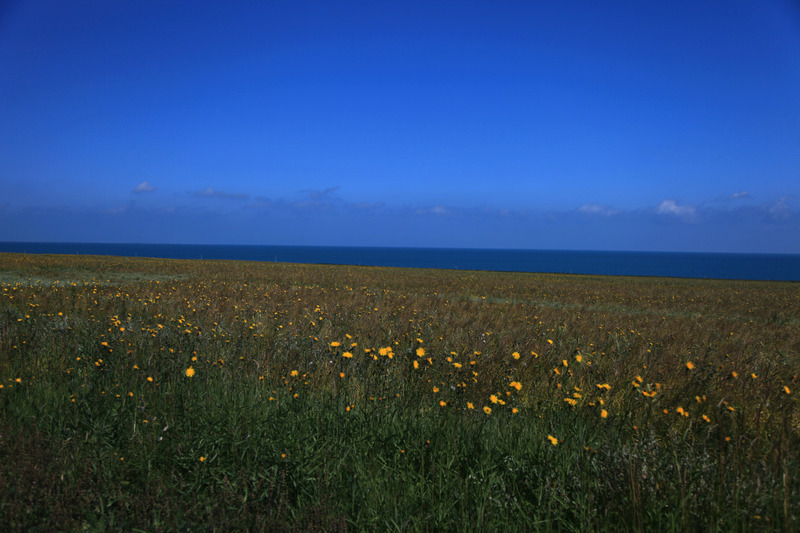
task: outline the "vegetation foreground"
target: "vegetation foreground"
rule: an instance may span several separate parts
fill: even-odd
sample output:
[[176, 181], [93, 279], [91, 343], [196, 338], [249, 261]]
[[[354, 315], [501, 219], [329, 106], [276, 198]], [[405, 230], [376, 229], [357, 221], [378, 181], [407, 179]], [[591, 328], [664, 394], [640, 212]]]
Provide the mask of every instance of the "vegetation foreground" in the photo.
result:
[[13, 530], [376, 530], [685, 531], [799, 530], [800, 416], [797, 397], [800, 345], [800, 284], [784, 283], [578, 276], [105, 257], [0, 254], [0, 523]]

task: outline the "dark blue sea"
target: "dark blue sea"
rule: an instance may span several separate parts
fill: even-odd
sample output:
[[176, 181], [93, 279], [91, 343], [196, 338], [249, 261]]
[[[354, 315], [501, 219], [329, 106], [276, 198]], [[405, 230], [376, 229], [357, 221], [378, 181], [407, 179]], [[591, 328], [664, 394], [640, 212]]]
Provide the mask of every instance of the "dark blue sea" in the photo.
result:
[[444, 269], [635, 276], [792, 281], [800, 281], [800, 254], [740, 254], [716, 253], [636, 252], [467, 249], [427, 248], [284, 246], [234, 245], [113, 244], [97, 243], [44, 243], [0, 242], [0, 252], [47, 254], [107, 255], [187, 259], [216, 259], [300, 263], [361, 265]]

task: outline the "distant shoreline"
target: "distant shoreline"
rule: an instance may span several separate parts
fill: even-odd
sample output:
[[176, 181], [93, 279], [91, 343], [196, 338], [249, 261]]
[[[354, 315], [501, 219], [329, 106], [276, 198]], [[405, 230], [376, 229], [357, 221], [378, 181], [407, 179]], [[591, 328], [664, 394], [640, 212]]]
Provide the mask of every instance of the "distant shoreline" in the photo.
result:
[[460, 270], [595, 275], [768, 281], [800, 281], [800, 254], [764, 254], [673, 252], [578, 251], [429, 248], [350, 247], [254, 245], [225, 245], [85, 243], [0, 242], [0, 252], [15, 253], [76, 255], [96, 255], [182, 259], [239, 260], [269, 262]]

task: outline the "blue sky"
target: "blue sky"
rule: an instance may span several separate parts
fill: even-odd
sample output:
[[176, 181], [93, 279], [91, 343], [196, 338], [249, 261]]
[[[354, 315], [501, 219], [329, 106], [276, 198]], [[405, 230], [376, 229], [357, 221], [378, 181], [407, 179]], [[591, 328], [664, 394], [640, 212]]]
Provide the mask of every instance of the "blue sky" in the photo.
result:
[[10, 0], [0, 6], [0, 241], [30, 241], [269, 244], [800, 253], [800, 4], [789, 0], [651, 1], [255, 2], [60, 1]]

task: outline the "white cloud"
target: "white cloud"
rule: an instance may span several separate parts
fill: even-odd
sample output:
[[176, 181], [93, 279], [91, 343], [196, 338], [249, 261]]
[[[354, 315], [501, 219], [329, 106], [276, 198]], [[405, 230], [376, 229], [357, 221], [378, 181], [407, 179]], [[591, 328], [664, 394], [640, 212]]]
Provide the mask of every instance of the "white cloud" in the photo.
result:
[[594, 204], [585, 204], [579, 208], [578, 211], [585, 214], [609, 216], [619, 213], [619, 210], [613, 209], [605, 206]]
[[742, 201], [753, 200], [750, 192], [745, 190], [732, 193], [718, 196], [710, 201], [709, 203], [716, 203], [728, 206], [733, 202], [738, 201]]
[[230, 193], [223, 191], [216, 190], [210, 187], [203, 190], [195, 192], [194, 195], [198, 197], [211, 197], [215, 198], [238, 199], [242, 199], [247, 198], [248, 195], [243, 193]]
[[452, 213], [450, 210], [443, 206], [439, 205], [431, 208], [422, 208], [416, 209], [415, 213], [419, 215], [425, 215], [430, 214], [438, 216], [442, 216], [451, 215]]
[[672, 215], [682, 217], [690, 217], [694, 215], [696, 211], [695, 207], [690, 205], [678, 205], [675, 200], [668, 199], [661, 202], [657, 209], [657, 214]]
[[257, 196], [247, 207], [255, 209], [263, 209], [270, 208], [276, 205], [276, 202], [267, 197]]
[[782, 196], [778, 201], [767, 208], [769, 212], [774, 218], [779, 219], [785, 219], [790, 217], [791, 213], [790, 207], [787, 202], [793, 198], [790, 196]]
[[302, 196], [298, 200], [293, 202], [292, 205], [299, 208], [328, 208], [341, 207], [346, 204], [334, 194], [342, 188], [338, 185], [321, 190], [313, 189], [308, 189], [297, 191]]
[[130, 202], [125, 205], [118, 207], [104, 209], [102, 212], [106, 214], [117, 215], [123, 215], [128, 213], [133, 205], [134, 203]]
[[315, 200], [332, 195], [332, 194], [341, 189], [341, 187], [337, 185], [337, 186], [330, 187], [323, 190], [317, 190], [313, 189], [302, 191], [301, 192], [307, 193], [312, 200]]
[[751, 194], [747, 191], [739, 191], [741, 192], [733, 193], [727, 198], [733, 200], [736, 199], [749, 198]]
[[132, 191], [135, 193], [142, 193], [155, 191], [155, 187], [152, 186], [149, 182], [150, 181], [145, 181], [141, 183]]

